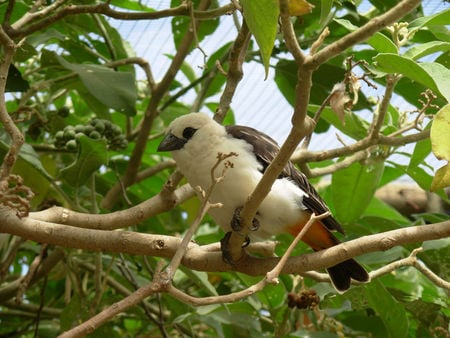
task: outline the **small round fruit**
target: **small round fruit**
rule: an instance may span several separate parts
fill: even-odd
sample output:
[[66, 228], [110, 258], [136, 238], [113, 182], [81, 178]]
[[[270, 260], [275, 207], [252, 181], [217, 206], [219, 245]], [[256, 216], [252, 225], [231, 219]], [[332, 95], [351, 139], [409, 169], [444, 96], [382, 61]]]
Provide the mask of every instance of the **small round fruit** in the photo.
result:
[[101, 138], [101, 134], [97, 131], [95, 130], [91, 132], [90, 131], [89, 136], [91, 138], [97, 140]]
[[70, 140], [74, 139], [76, 133], [74, 129], [72, 128], [66, 128], [64, 131], [64, 139], [66, 140]]
[[77, 143], [75, 139], [73, 139], [66, 142], [66, 148], [69, 150], [76, 150], [77, 148]]

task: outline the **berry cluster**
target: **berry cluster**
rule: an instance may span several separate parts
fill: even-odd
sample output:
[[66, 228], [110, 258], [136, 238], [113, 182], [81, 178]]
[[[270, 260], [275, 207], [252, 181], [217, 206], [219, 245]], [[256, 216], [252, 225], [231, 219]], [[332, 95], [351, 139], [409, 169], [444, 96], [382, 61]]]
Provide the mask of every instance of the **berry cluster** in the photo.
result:
[[287, 298], [288, 304], [289, 307], [292, 308], [296, 307], [300, 309], [311, 309], [318, 305], [320, 301], [320, 297], [317, 294], [315, 290], [311, 289], [305, 291], [303, 291], [299, 294], [291, 293], [289, 293]]
[[57, 148], [65, 148], [68, 150], [75, 150], [77, 149], [80, 137], [85, 136], [95, 140], [103, 139], [107, 141], [108, 149], [115, 150], [126, 149], [128, 142], [121, 129], [118, 125], [114, 124], [107, 120], [97, 118], [90, 121], [90, 123], [86, 125], [79, 124], [74, 126], [70, 125], [61, 130], [56, 133], [54, 143]]

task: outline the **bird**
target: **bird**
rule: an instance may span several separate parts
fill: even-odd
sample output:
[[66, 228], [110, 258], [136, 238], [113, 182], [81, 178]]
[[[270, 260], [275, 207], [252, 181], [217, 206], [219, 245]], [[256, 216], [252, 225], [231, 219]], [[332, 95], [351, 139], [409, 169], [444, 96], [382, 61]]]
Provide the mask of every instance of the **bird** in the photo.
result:
[[[193, 188], [200, 186], [203, 191], [207, 191], [212, 184], [211, 169], [218, 163], [218, 154], [234, 154], [228, 159], [233, 165], [228, 167], [220, 183], [215, 185], [209, 197], [209, 203], [221, 203], [221, 208], [211, 208], [208, 212], [214, 221], [227, 233], [235, 229], [236, 217], [268, 167], [280, 150], [276, 141], [266, 134], [248, 126], [232, 125], [222, 126], [205, 113], [189, 113], [176, 118], [169, 124], [167, 132], [157, 148], [157, 152], [170, 152], [179, 170]], [[286, 233], [296, 236], [308, 221], [312, 213], [318, 215], [327, 212], [329, 208], [305, 175], [289, 161], [273, 184], [271, 189], [260, 205], [253, 221], [255, 230], [250, 233], [251, 240], [264, 240], [279, 234]], [[333, 216], [329, 216], [315, 222], [301, 239], [316, 252], [341, 243], [332, 232], [337, 231], [344, 234], [343, 228]], [[326, 269], [337, 292], [344, 292], [350, 288], [352, 279], [361, 282], [369, 282], [369, 275], [363, 267], [353, 259], [349, 259]], [[216, 171], [220, 174], [227, 164], [223, 160]]]

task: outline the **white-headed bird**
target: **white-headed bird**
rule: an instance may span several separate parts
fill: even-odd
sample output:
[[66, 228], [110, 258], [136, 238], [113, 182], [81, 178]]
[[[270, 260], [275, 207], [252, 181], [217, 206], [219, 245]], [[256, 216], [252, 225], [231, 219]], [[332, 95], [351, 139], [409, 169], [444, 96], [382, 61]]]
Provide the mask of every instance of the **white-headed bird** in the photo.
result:
[[[209, 213], [218, 225], [226, 232], [234, 230], [238, 213], [260, 180], [266, 169], [279, 151], [279, 147], [273, 139], [261, 132], [249, 127], [233, 125], [229, 126], [222, 126], [207, 115], [200, 113], [192, 113], [177, 118], [170, 124], [167, 134], [158, 147], [158, 151], [170, 151], [180, 170], [192, 187], [200, 186], [205, 192], [212, 185], [211, 170], [217, 162], [218, 154], [236, 154], [228, 159], [233, 163], [233, 167], [228, 169], [221, 182], [215, 186], [209, 199], [211, 203], [221, 203], [223, 207], [210, 209]], [[269, 193], [259, 207], [254, 219], [255, 229], [250, 235], [251, 239], [261, 240], [283, 233], [297, 235], [309, 219], [312, 213], [318, 215], [330, 210], [303, 173], [296, 169], [293, 163], [289, 162], [275, 181]], [[333, 231], [344, 232], [341, 226], [332, 215], [314, 223], [301, 240], [308, 244], [315, 252], [341, 243], [331, 232]], [[351, 279], [363, 282], [369, 281], [369, 276], [363, 267], [353, 259], [349, 259], [327, 269], [333, 283], [337, 290], [344, 291], [350, 287]], [[219, 167], [217, 172], [223, 172]]]

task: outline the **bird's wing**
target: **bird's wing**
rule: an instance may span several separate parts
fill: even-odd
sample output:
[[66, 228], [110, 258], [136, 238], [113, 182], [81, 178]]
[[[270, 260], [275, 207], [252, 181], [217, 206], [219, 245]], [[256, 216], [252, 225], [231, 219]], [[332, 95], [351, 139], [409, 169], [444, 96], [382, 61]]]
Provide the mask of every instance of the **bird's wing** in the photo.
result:
[[[279, 152], [279, 147], [276, 141], [267, 135], [253, 128], [244, 126], [233, 125], [225, 127], [228, 134], [235, 138], [242, 139], [253, 146], [253, 151], [257, 160], [262, 166], [262, 174], [264, 172]], [[302, 202], [306, 208], [317, 215], [321, 214], [329, 210], [326, 204], [304, 174], [297, 169], [290, 160], [280, 174], [279, 178], [288, 178], [308, 195], [304, 197]], [[345, 233], [340, 225], [331, 215], [321, 221], [330, 230], [336, 230], [342, 233]]]

